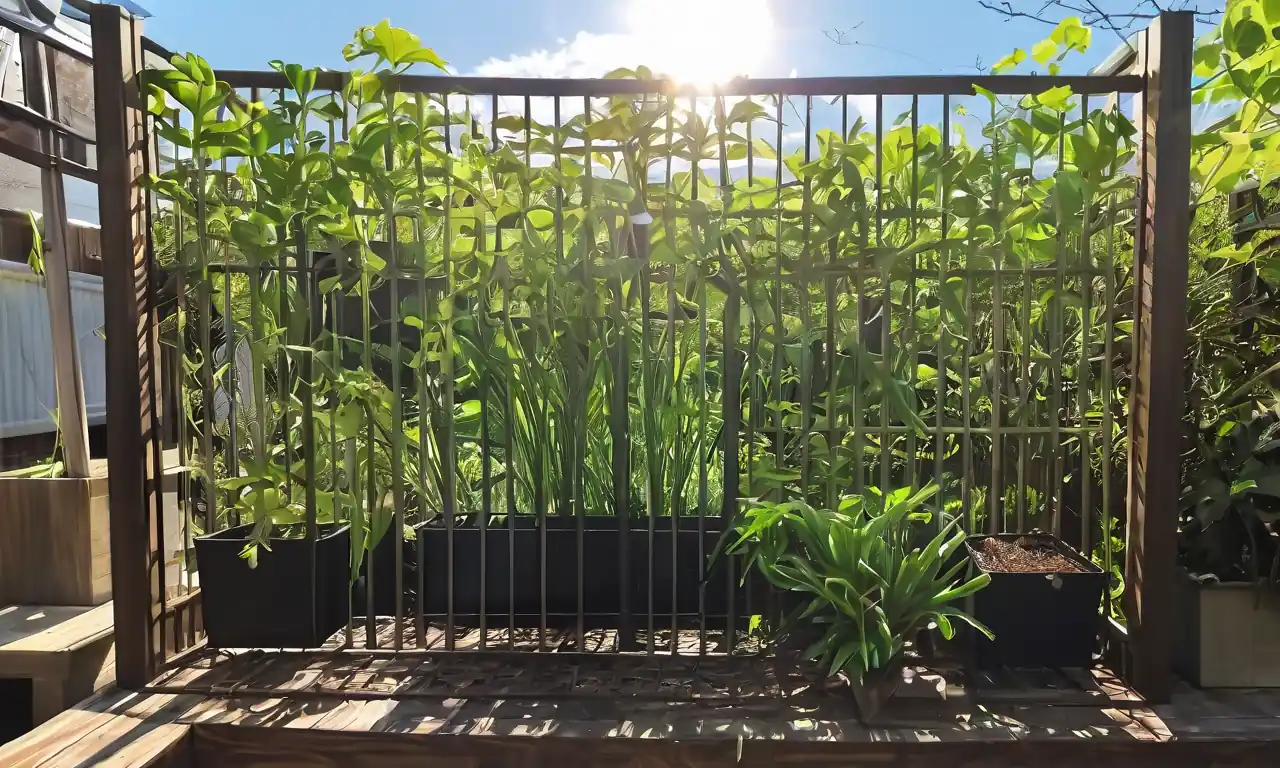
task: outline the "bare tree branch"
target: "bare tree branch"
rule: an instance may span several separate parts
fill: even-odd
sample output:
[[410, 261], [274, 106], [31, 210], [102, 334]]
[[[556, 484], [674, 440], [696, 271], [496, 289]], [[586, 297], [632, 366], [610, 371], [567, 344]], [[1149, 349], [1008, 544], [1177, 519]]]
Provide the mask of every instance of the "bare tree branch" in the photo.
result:
[[[1190, 0], [1180, 0], [1162, 3], [1157, 0], [1138, 0], [1138, 4], [1126, 12], [1107, 10], [1095, 0], [1036, 0], [1030, 3], [1020, 4], [1015, 0], [978, 0], [979, 5], [1004, 17], [1008, 20], [1016, 18], [1027, 19], [1049, 25], [1057, 25], [1065, 15], [1078, 15], [1083, 25], [1106, 27], [1123, 41], [1128, 42], [1126, 32], [1131, 31], [1135, 25], [1152, 20], [1162, 12], [1175, 10], [1192, 12], [1199, 23], [1213, 23], [1223, 12], [1218, 10], [1205, 10], [1192, 4]], [[1040, 6], [1033, 11], [1032, 6]]]
[[[824, 29], [823, 32], [826, 37], [838, 45], [850, 45], [849, 33], [861, 27], [864, 22], [860, 22], [852, 26], [842, 29], [838, 28]], [[856, 45], [856, 40], [852, 42]]]

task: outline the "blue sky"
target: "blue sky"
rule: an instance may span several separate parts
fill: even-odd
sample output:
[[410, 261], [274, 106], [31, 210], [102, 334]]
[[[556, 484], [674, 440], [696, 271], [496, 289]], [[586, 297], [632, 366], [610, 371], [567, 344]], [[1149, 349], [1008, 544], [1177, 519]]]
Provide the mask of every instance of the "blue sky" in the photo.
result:
[[[341, 49], [357, 27], [387, 18], [419, 35], [462, 74], [597, 75], [614, 66], [646, 63], [620, 60], [642, 55], [665, 42], [635, 33], [632, 5], [643, 0], [359, 0], [302, 0], [150, 0], [146, 33], [172, 50], [195, 50], [217, 68], [263, 68], [270, 58], [341, 69]], [[679, 41], [702, 40], [708, 45], [756, 46], [751, 74], [755, 76], [968, 73], [979, 56], [987, 66], [1016, 46], [1028, 47], [1046, 35], [1048, 28], [1030, 20], [1004, 20], [970, 0], [766, 0], [772, 29], [760, 35], [752, 30], [759, 20], [734, 17], [733, 31], [745, 41], [726, 41], [687, 8], [708, 0], [658, 3], [678, 10], [667, 22]], [[1073, 59], [1067, 70], [1080, 71], [1099, 61], [1119, 40], [1097, 30], [1091, 54]], [[847, 36], [858, 45], [838, 46], [825, 37], [823, 30], [857, 25]]]

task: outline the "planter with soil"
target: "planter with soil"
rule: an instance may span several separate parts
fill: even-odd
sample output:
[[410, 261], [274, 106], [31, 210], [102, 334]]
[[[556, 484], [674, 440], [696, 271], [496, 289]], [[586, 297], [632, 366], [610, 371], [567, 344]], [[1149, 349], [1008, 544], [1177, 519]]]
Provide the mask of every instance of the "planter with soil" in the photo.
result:
[[[450, 562], [452, 566], [453, 611], [455, 624], [475, 625], [483, 611], [488, 626], [505, 626], [512, 613], [518, 627], [538, 627], [543, 610], [541, 566], [545, 541], [545, 610], [548, 627], [575, 627], [579, 608], [579, 567], [578, 520], [573, 517], [547, 517], [545, 529], [540, 529], [534, 516], [515, 516], [513, 532], [506, 521], [491, 522], [485, 531], [482, 572], [481, 531], [471, 518], [453, 528], [451, 558], [449, 532], [437, 519], [416, 527], [417, 566], [423, 570], [424, 612], [430, 619], [442, 619], [449, 612]], [[611, 516], [587, 516], [582, 519], [582, 608], [586, 627], [617, 627], [623, 606], [623, 583], [633, 628], [646, 626], [650, 591], [650, 557], [652, 553], [652, 586], [655, 627], [670, 627], [673, 587], [680, 626], [696, 626], [705, 563], [715, 549], [722, 528], [719, 519], [706, 517], [700, 547], [697, 517], [680, 518], [674, 546], [674, 579], [671, 518], [658, 519], [650, 548], [647, 520], [633, 517], [624, 550], [619, 545], [618, 520]], [[730, 578], [724, 562], [718, 562], [706, 579], [705, 604], [708, 617], [727, 616]], [[744, 614], [745, 590], [734, 583], [738, 615]]]
[[256, 568], [240, 556], [252, 527], [249, 523], [195, 539], [202, 596], [203, 619], [210, 648], [317, 648], [348, 621], [350, 589], [350, 535], [348, 526], [320, 525], [320, 535], [314, 542], [296, 538], [272, 539], [270, 550], [258, 549]]
[[995, 640], [977, 637], [976, 659], [979, 669], [1009, 668], [1080, 667], [1091, 666], [1101, 624], [1100, 608], [1107, 585], [1107, 575], [1088, 559], [1056, 537], [1037, 533], [971, 536], [966, 545], [974, 565], [991, 576], [990, 584], [973, 596], [973, 616], [994, 632]]

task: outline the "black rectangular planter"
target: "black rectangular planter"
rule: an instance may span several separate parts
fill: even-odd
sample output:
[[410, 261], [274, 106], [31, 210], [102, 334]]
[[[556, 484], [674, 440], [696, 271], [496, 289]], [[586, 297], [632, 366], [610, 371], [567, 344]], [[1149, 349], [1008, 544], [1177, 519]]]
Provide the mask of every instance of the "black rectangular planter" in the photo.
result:
[[[574, 627], [579, 609], [578, 519], [571, 517], [547, 517], [545, 529], [539, 529], [535, 517], [522, 515], [515, 518], [514, 536], [506, 520], [491, 523], [485, 532], [484, 586], [481, 590], [481, 531], [472, 523], [455, 526], [452, 535], [452, 610], [456, 624], [475, 625], [483, 611], [490, 626], [505, 626], [513, 613], [518, 627], [538, 627], [543, 610], [541, 565], [544, 559], [547, 626]], [[705, 517], [700, 547], [697, 517], [681, 518], [676, 536], [673, 571], [671, 518], [657, 518], [651, 546], [647, 519], [633, 517], [627, 537], [627, 607], [634, 629], [647, 626], [651, 580], [655, 626], [670, 626], [673, 586], [679, 624], [696, 627], [704, 565], [714, 552], [720, 536], [721, 520]], [[582, 609], [587, 627], [616, 627], [622, 610], [623, 558], [617, 519], [611, 516], [585, 516], [582, 520]], [[423, 570], [424, 613], [441, 618], [449, 612], [450, 535], [442, 523], [433, 521], [415, 527], [417, 548]], [[730, 590], [727, 560], [721, 557], [708, 576], [704, 597], [708, 617], [727, 616]], [[733, 583], [736, 614], [745, 615], [745, 589]]]
[[[240, 556], [252, 527], [249, 523], [195, 539], [203, 604], [203, 620], [210, 648], [313, 648], [321, 646], [333, 633], [346, 624], [349, 609], [350, 539], [348, 526], [321, 526], [319, 537], [313, 543], [304, 539], [271, 539], [271, 550], [259, 549], [255, 569]], [[313, 556], [315, 579], [312, 583]]]
[[[976, 662], [980, 669], [1010, 668], [1091, 667], [1101, 622], [1100, 608], [1107, 585], [1107, 574], [1088, 559], [1056, 537], [1040, 534], [1001, 534], [994, 536], [970, 536], [966, 545], [973, 565], [990, 575], [991, 582], [973, 596], [973, 615], [993, 632], [995, 639], [991, 642], [976, 632]], [[1029, 535], [1085, 568], [1085, 572], [1047, 573], [1018, 573], [985, 571], [974, 554], [975, 544], [987, 538], [1013, 541]]]

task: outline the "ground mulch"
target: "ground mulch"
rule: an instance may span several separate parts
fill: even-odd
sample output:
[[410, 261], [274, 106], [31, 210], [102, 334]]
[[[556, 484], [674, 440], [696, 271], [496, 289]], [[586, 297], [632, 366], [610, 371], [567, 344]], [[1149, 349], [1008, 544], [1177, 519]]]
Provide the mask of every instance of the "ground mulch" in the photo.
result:
[[1085, 568], [1050, 545], [1031, 537], [1022, 537], [1012, 541], [993, 538], [982, 539], [974, 548], [975, 557], [985, 570], [993, 572], [1016, 573], [1060, 573], [1085, 572]]

